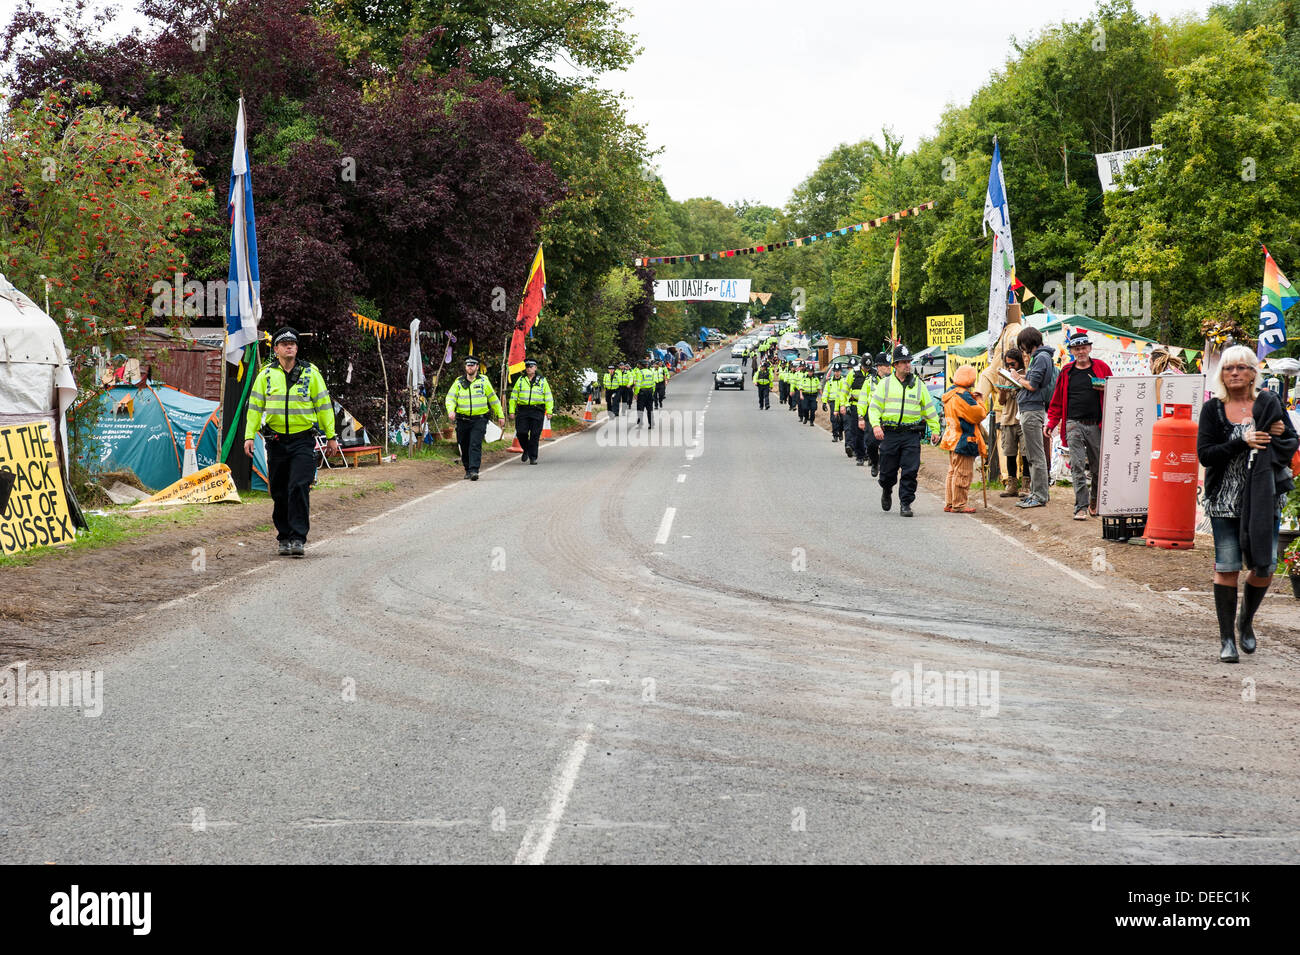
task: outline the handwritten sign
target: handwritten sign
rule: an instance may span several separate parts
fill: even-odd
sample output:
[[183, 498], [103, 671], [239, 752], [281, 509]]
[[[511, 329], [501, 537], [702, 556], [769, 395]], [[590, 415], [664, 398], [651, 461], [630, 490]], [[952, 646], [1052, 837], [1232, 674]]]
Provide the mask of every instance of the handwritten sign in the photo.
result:
[[981, 351], [974, 356], [964, 357], [953, 354], [948, 354], [946, 364], [946, 382], [952, 382], [957, 369], [964, 365], [971, 365], [979, 376], [989, 364], [987, 352]]
[[749, 302], [751, 279], [670, 279], [654, 281], [654, 300], [659, 301], [716, 301], [744, 304]]
[[202, 504], [224, 502], [241, 503], [228, 466], [221, 462], [202, 469], [177, 481], [148, 498], [139, 502], [136, 506], [149, 506], [179, 504]]
[[1149, 462], [1153, 430], [1160, 408], [1165, 404], [1188, 404], [1192, 406], [1193, 420], [1199, 421], [1205, 386], [1205, 375], [1170, 375], [1159, 376], [1112, 377], [1106, 380], [1100, 470], [1099, 514], [1104, 517], [1147, 514], [1149, 498]]
[[965, 328], [965, 315], [945, 315], [927, 316], [927, 347], [938, 347], [945, 348], [961, 344], [966, 339]]
[[35, 547], [66, 543], [75, 539], [75, 530], [69, 513], [67, 496], [49, 421], [41, 421], [0, 427], [0, 470], [10, 471], [14, 477], [13, 487], [4, 511], [0, 513], [0, 552], [9, 554]]

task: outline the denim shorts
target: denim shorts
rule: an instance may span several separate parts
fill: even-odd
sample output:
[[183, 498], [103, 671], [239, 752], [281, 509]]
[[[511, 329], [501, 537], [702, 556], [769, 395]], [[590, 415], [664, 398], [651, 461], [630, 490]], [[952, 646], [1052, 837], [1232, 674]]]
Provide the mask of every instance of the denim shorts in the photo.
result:
[[[1215, 555], [1215, 572], [1231, 573], [1243, 570], [1243, 561], [1240, 544], [1240, 526], [1241, 522], [1239, 517], [1223, 517], [1211, 516]], [[1268, 568], [1268, 576], [1272, 575], [1276, 567], [1276, 557], [1278, 546], [1280, 517], [1274, 519], [1272, 537], [1272, 549], [1273, 561]]]

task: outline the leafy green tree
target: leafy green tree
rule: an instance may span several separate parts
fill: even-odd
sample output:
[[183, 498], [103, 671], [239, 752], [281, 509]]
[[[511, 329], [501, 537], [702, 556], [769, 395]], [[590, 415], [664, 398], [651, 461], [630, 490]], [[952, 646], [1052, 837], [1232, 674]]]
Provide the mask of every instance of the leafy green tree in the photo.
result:
[[1270, 53], [1282, 42], [1277, 27], [1260, 27], [1173, 72], [1178, 99], [1155, 123], [1153, 133], [1164, 145], [1163, 153], [1127, 168], [1125, 177], [1140, 184], [1134, 192], [1119, 190], [1106, 195], [1107, 230], [1087, 260], [1089, 275], [1100, 279], [1151, 281], [1160, 339], [1188, 343], [1200, 340], [1202, 322], [1237, 323], [1252, 336], [1257, 324], [1263, 257], [1260, 242], [1266, 243], [1284, 270], [1300, 256], [1300, 196], [1294, 186], [1300, 179], [1300, 105], [1269, 93]]
[[[82, 388], [92, 385], [91, 346], [112, 347], [123, 326], [166, 320], [176, 310], [172, 287], [188, 278], [189, 262], [176, 241], [212, 210], [213, 198], [176, 133], [160, 130], [122, 108], [83, 105], [100, 91], [90, 84], [50, 90], [38, 98], [24, 101], [0, 119], [0, 180], [10, 185], [0, 196], [0, 246], [7, 278], [42, 304], [48, 275], [51, 316], [60, 322]], [[162, 295], [154, 283], [163, 283], [168, 291]]]

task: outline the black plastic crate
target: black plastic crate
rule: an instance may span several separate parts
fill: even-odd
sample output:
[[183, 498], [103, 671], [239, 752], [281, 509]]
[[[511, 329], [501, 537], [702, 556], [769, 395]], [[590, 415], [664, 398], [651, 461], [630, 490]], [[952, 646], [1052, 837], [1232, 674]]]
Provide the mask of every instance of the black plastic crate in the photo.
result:
[[1102, 536], [1104, 540], [1123, 542], [1143, 536], [1147, 519], [1145, 515], [1123, 515], [1125, 516], [1102, 517]]

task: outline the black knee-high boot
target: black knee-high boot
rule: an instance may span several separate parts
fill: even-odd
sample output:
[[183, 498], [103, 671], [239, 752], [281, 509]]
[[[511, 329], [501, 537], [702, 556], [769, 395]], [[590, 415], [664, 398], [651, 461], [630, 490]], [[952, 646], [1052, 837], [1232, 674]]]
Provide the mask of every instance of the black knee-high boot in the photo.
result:
[[1241, 611], [1237, 623], [1239, 633], [1241, 650], [1249, 654], [1254, 652], [1256, 648], [1256, 640], [1252, 624], [1254, 615], [1269, 587], [1256, 587], [1247, 583], [1244, 589]]
[[1215, 603], [1221, 638], [1220, 662], [1238, 662], [1239, 658], [1235, 642], [1234, 622], [1237, 606], [1237, 590], [1234, 585], [1214, 584]]

